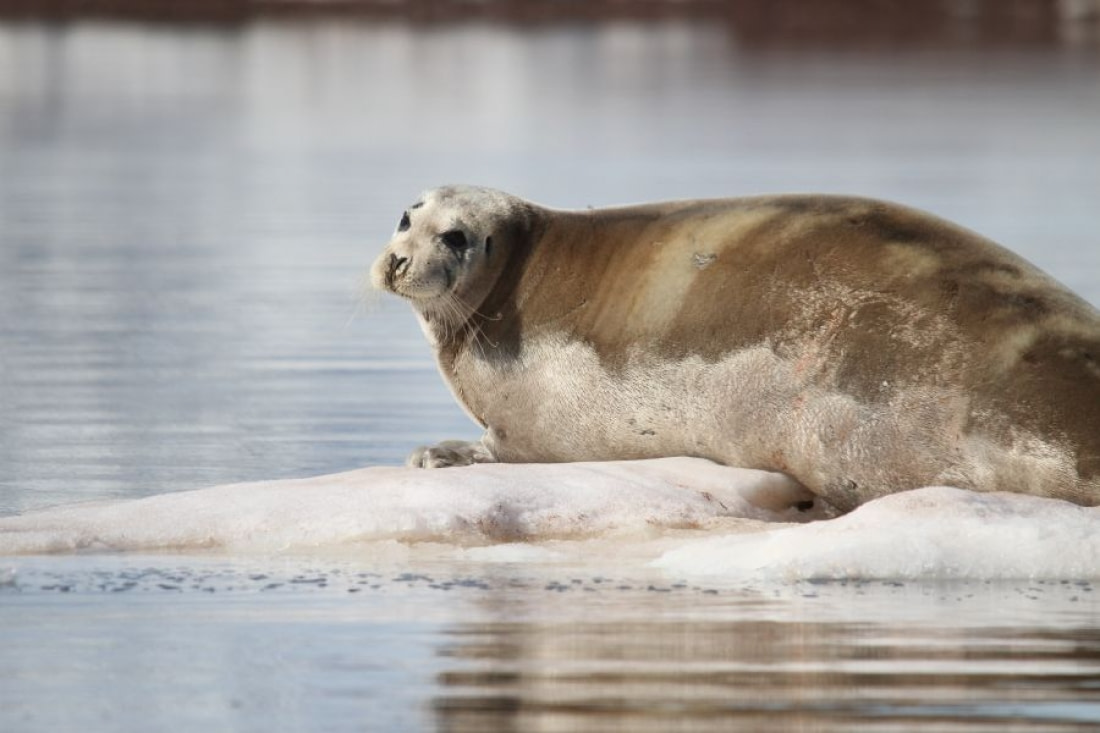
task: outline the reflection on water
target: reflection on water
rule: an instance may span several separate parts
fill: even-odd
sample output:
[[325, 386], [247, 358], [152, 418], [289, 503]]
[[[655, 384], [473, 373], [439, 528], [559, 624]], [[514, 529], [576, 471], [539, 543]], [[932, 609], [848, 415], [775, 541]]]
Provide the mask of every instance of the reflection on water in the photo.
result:
[[[668, 198], [815, 190], [893, 198], [952, 218], [1027, 255], [1094, 303], [1100, 303], [1100, 135], [1100, 69], [1094, 36], [1058, 21], [1036, 46], [972, 44], [964, 33], [945, 45], [757, 43], [761, 35], [705, 20], [509, 26], [477, 22], [451, 26], [354, 18], [185, 27], [86, 22], [0, 23], [0, 514], [71, 501], [137, 496], [229, 481], [297, 476], [397, 461], [420, 440], [476, 434], [441, 383], [409, 311], [397, 302], [360, 303], [360, 279], [404, 207], [425, 187], [454, 180], [493, 185], [557, 207], [579, 207]], [[915, 592], [852, 620], [841, 613], [892, 590], [854, 587], [832, 595], [785, 587], [736, 601], [689, 588], [638, 592], [573, 589], [427, 585], [393, 575], [362, 587], [309, 581], [305, 596], [269, 596], [252, 576], [209, 591], [163, 580], [164, 557], [132, 587], [108, 558], [90, 558], [70, 588], [63, 559], [39, 569], [22, 560], [12, 584], [0, 566], [0, 729], [89, 729], [109, 718], [134, 731], [158, 721], [253, 730], [323, 718], [332, 730], [701, 730], [730, 728], [910, 730], [918, 718], [939, 730], [1086, 729], [1099, 719], [1100, 648], [1092, 590], [963, 589], [957, 602]]]
[[[432, 700], [442, 731], [604, 730], [633, 731], [803, 730], [1078, 731], [1092, 729], [1100, 715], [1100, 635], [1089, 607], [1076, 607], [1088, 584], [1032, 583], [1022, 594], [1035, 605], [1019, 604], [1020, 588], [979, 583], [906, 584], [893, 582], [801, 584], [774, 588], [708, 589], [682, 585], [633, 585], [573, 578], [571, 588], [544, 596], [511, 594], [484, 599], [478, 604], [488, 618], [451, 627], [438, 653], [447, 661], [437, 680], [444, 689]], [[575, 596], [592, 593], [579, 610], [566, 611]]]
[[1094, 630], [1058, 629], [1037, 636], [1032, 628], [964, 629], [941, 628], [911, 630], [880, 624], [734, 620], [689, 622], [659, 620], [633, 623], [583, 622], [573, 624], [507, 623], [465, 626], [452, 630], [441, 654], [458, 660], [438, 678], [447, 691], [433, 701], [443, 731], [495, 732], [535, 730], [721, 731], [737, 726], [745, 730], [910, 730], [914, 724], [937, 722], [942, 730], [1085, 730], [1100, 713], [1095, 681], [1100, 667], [1100, 635]]
[[767, 583], [752, 587], [674, 582], [666, 578], [593, 576], [573, 568], [427, 564], [413, 569], [312, 558], [164, 557], [29, 558], [9, 585], [0, 584], [0, 720], [5, 730], [93, 730], [106, 719], [117, 729], [450, 731], [454, 732], [807, 730], [820, 731], [1081, 731], [1094, 729], [1100, 717], [1100, 642], [1094, 584], [1086, 581], [900, 583], [895, 581]]

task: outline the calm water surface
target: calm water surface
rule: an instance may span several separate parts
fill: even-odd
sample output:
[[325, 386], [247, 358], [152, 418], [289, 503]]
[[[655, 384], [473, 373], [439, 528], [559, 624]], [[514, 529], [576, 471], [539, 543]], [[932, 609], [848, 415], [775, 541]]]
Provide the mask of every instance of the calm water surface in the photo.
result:
[[1100, 713], [1100, 632], [1092, 582], [1036, 581], [1028, 584], [859, 582], [778, 584], [739, 588], [586, 574], [578, 569], [497, 566], [386, 568], [358, 561], [100, 557], [23, 561], [18, 591], [4, 592], [0, 633], [6, 663], [0, 673], [0, 717], [18, 730], [435, 730], [448, 731], [611, 730], [622, 731], [833, 730], [1093, 731]]
[[[453, 181], [490, 184], [557, 207], [580, 207], [666, 198], [813, 190], [862, 194], [902, 201], [952, 218], [1023, 253], [1094, 303], [1100, 303], [1100, 64], [1094, 43], [1013, 48], [911, 47], [892, 52], [747, 47], [723, 26], [674, 22], [514, 29], [490, 25], [416, 27], [343, 21], [256, 22], [228, 28], [92, 23], [0, 24], [0, 514], [71, 502], [134, 497], [233, 481], [299, 476], [399, 461], [418, 441], [477, 435], [439, 380], [413, 319], [400, 304], [362, 297], [364, 271], [420, 188]], [[595, 577], [552, 566], [384, 567], [366, 557], [337, 559], [83, 556], [0, 561], [0, 730], [442, 730], [1088, 730], [1100, 725], [1100, 609], [1092, 583], [795, 585], [753, 588], [681, 586], [667, 578]]]

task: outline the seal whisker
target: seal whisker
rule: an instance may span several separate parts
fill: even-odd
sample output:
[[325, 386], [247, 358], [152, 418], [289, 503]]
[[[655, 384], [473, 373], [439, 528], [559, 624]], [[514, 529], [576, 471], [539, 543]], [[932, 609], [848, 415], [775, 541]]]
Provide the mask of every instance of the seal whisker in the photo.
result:
[[[470, 316], [465, 319], [468, 328], [473, 332], [475, 339], [481, 338], [495, 349], [499, 347], [499, 344], [492, 341], [485, 333], [479, 324], [474, 321], [473, 316], [477, 316], [486, 321], [498, 322], [503, 319], [503, 314], [498, 313], [495, 317], [487, 316], [471, 306], [455, 293], [451, 290], [448, 295], [456, 309], [462, 312], [469, 312]], [[484, 350], [481, 356], [485, 356]]]
[[476, 310], [471, 308], [458, 296], [452, 292], [448, 292], [444, 302], [451, 310], [456, 323], [461, 323], [461, 326], [472, 339], [480, 357], [487, 358], [486, 343], [496, 349], [498, 345], [488, 338], [478, 323], [466, 313], [478, 314]]
[[475, 315], [487, 321], [500, 321], [503, 317], [503, 313], [497, 313], [494, 317], [483, 313], [460, 297], [454, 290], [450, 290], [446, 294], [464, 310], [469, 312], [470, 315]]
[[380, 291], [372, 286], [369, 273], [364, 273], [360, 278], [355, 291], [357, 297], [351, 298], [350, 311], [342, 329], [347, 330], [358, 317], [362, 316], [366, 317], [375, 312], [382, 302]]

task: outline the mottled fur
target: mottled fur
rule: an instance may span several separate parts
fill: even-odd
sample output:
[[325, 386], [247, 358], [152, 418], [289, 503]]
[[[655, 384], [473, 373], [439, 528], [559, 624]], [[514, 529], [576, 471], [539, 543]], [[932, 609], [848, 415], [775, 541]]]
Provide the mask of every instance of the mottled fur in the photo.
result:
[[[919, 211], [874, 200], [828, 196], [785, 196], [675, 202], [576, 212], [549, 210], [499, 192], [468, 186], [429, 190], [372, 269], [374, 283], [410, 299], [437, 354], [440, 369], [462, 405], [488, 432], [479, 444], [420, 449], [409, 461], [426, 466], [485, 461], [576, 461], [692, 455], [732, 465], [783, 471], [844, 510], [886, 493], [939, 483], [985, 491], [1002, 490], [1056, 497], [1088, 505], [1100, 504], [1100, 313], [1026, 261], [976, 234]], [[470, 247], [458, 253], [441, 242], [443, 231], [463, 230]]]

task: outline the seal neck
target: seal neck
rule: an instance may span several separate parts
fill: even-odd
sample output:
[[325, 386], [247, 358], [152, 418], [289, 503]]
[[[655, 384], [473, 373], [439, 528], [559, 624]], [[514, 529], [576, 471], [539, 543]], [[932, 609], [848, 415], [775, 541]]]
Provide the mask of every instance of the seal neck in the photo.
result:
[[517, 299], [519, 293], [526, 289], [525, 283], [529, 278], [529, 264], [549, 224], [548, 210], [517, 198], [492, 230], [493, 250], [501, 259], [494, 264], [495, 276], [487, 294], [479, 303], [465, 304], [466, 310], [451, 322], [420, 316], [428, 322], [431, 332], [429, 336], [436, 348], [441, 365], [445, 366], [465, 351], [482, 360], [513, 357], [518, 354], [522, 332], [522, 320]]

